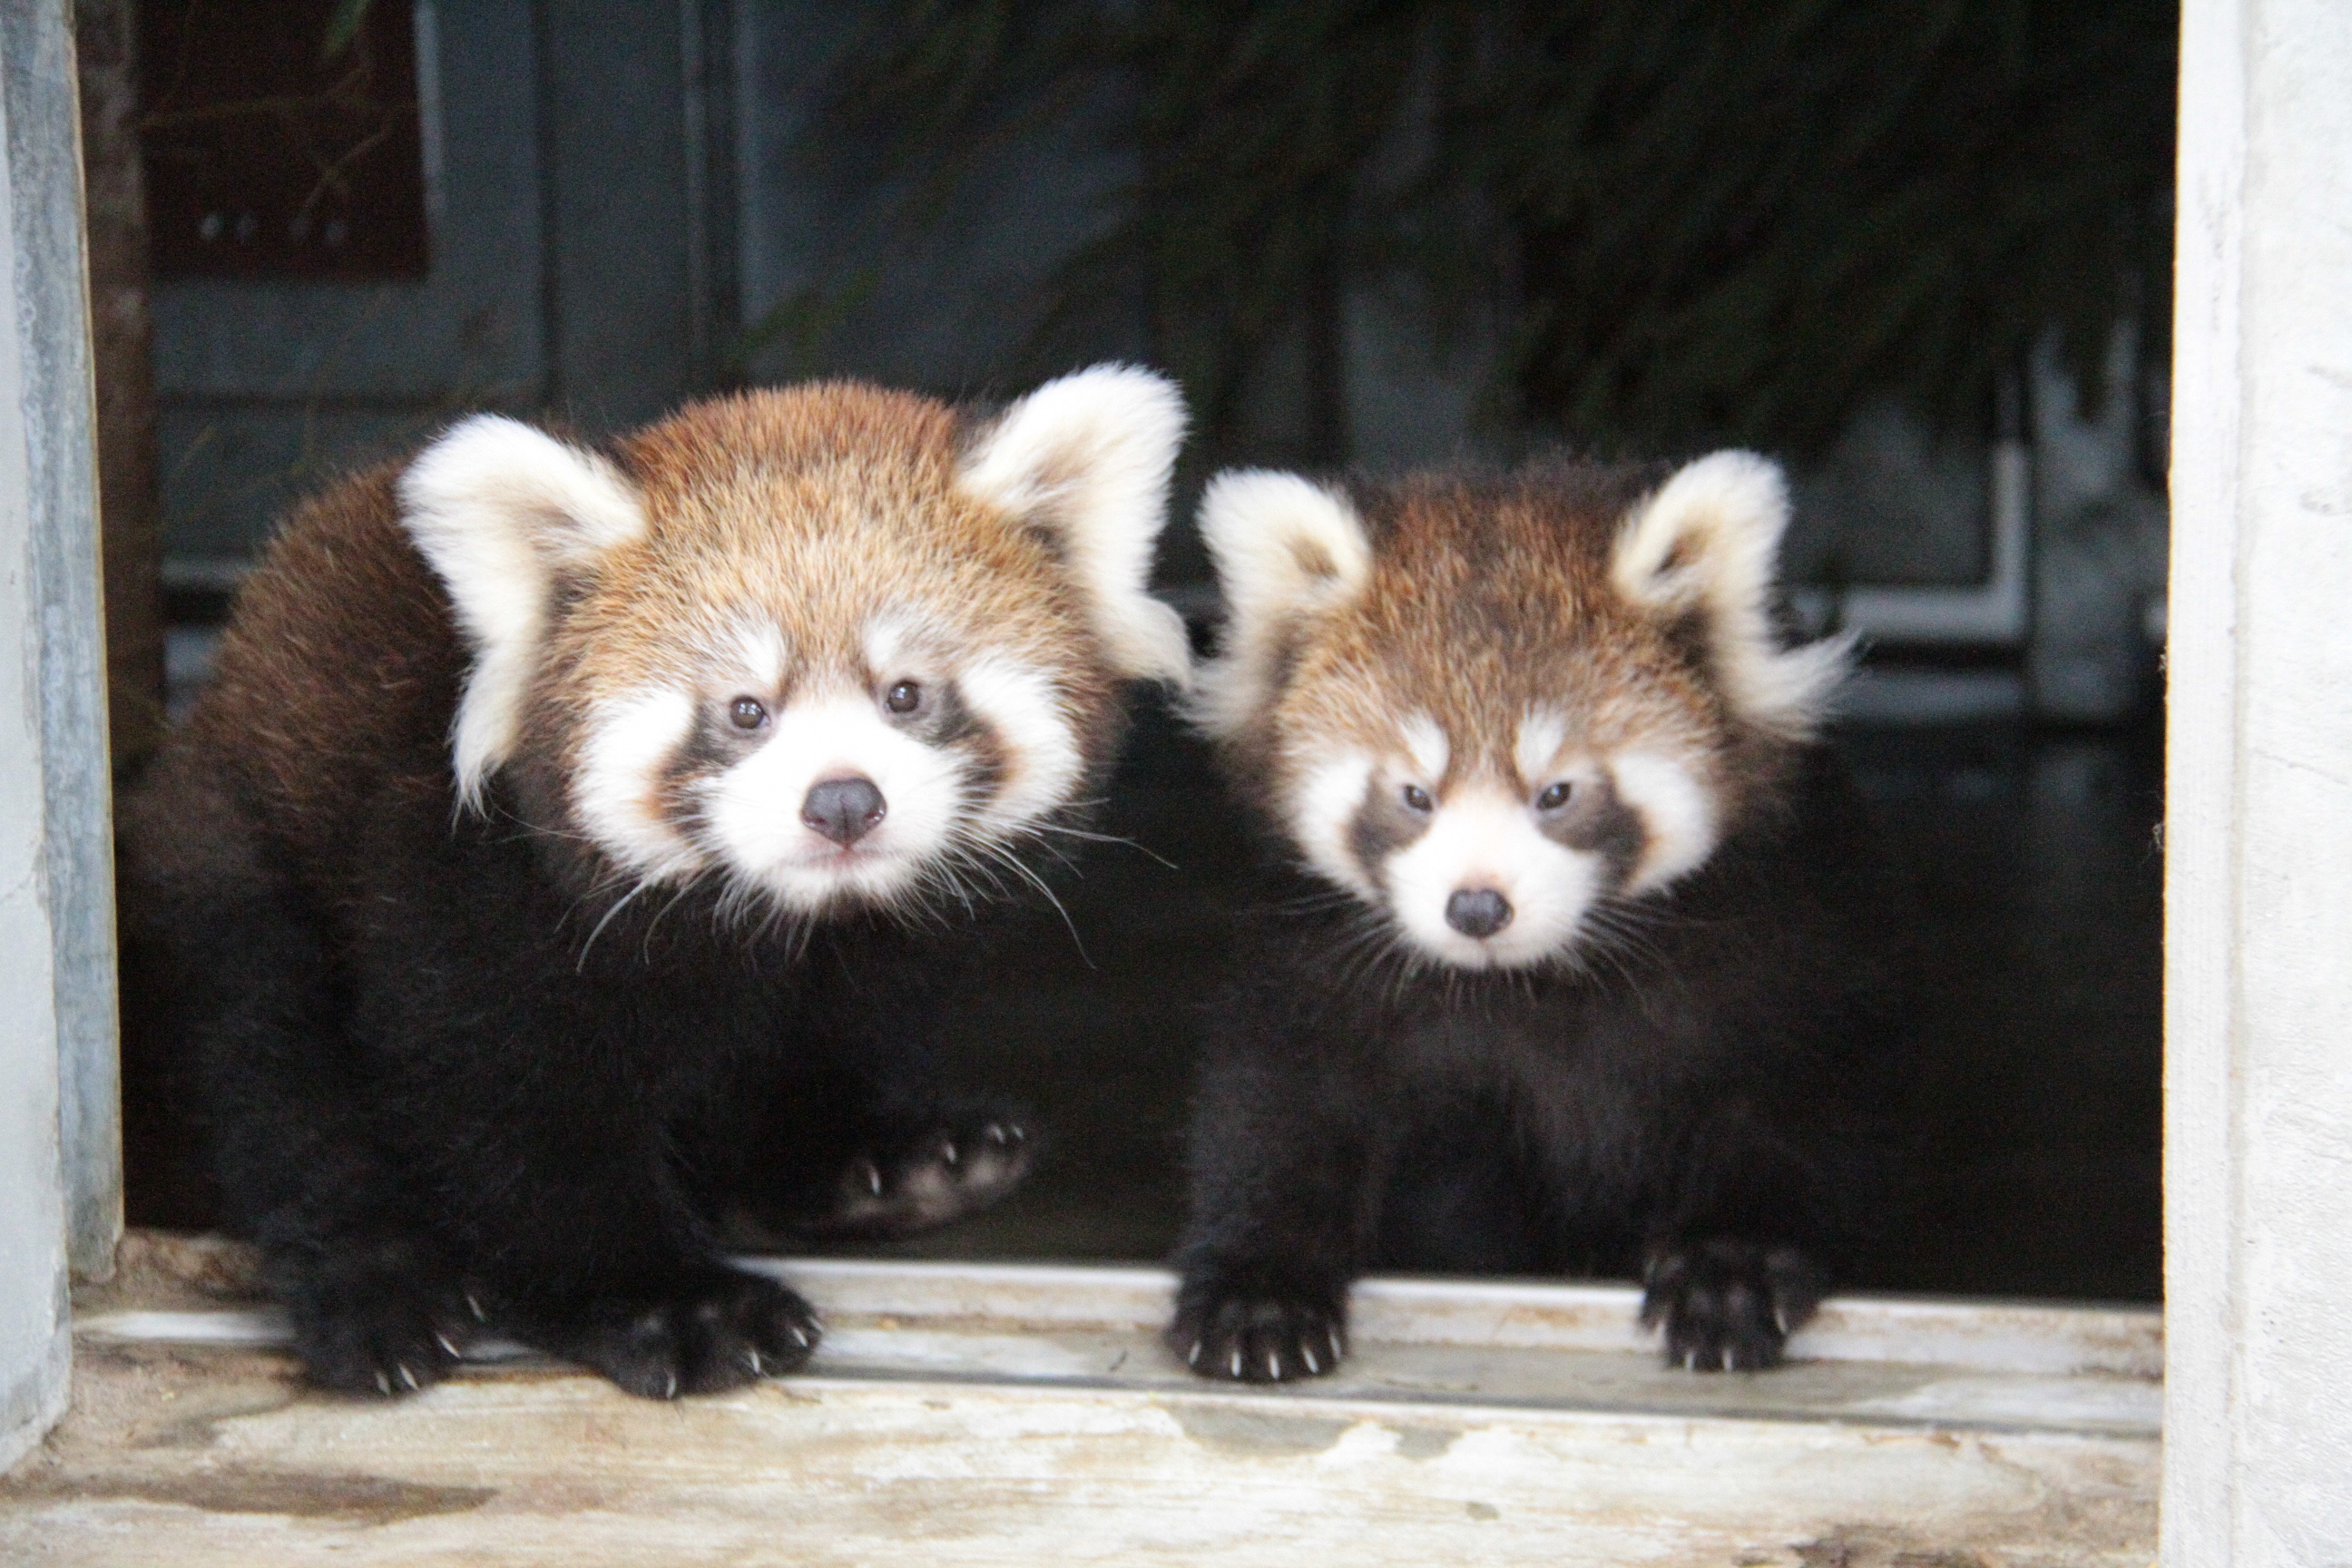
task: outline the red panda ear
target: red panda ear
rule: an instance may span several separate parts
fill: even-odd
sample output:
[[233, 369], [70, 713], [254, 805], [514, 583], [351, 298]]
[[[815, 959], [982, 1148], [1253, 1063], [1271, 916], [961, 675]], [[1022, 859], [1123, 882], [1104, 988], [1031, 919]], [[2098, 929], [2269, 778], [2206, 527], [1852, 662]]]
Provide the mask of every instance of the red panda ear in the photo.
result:
[[511, 753], [528, 687], [535, 670], [555, 578], [560, 572], [586, 568], [613, 547], [644, 537], [647, 522], [636, 492], [610, 463], [510, 418], [481, 415], [453, 426], [411, 462], [398, 482], [403, 525], [448, 593], [455, 619], [475, 656], [452, 728], [453, 760], [460, 800], [478, 806], [486, 778]]
[[1184, 683], [1189, 677], [1189, 648], [1181, 616], [1146, 591], [1154, 545], [1166, 519], [1170, 479], [1187, 421], [1181, 394], [1168, 379], [1131, 366], [1102, 365], [1050, 382], [1011, 406], [979, 433], [965, 453], [959, 478], [965, 492], [1021, 517], [1050, 535], [1088, 601], [1096, 628], [1122, 675]]
[[1771, 607], [1780, 542], [1790, 515], [1786, 481], [1779, 466], [1754, 453], [1728, 449], [1696, 460], [1682, 468], [1630, 514], [1615, 542], [1611, 574], [1617, 590], [1636, 605], [1667, 616], [1703, 616], [1718, 675], [1736, 711], [1761, 728], [1796, 739], [1808, 736], [1821, 724], [1833, 689], [1845, 672], [1852, 644], [1843, 637], [1784, 649], [1771, 620]]
[[1361, 521], [1345, 497], [1291, 473], [1240, 469], [1217, 476], [1204, 494], [1201, 515], [1202, 532], [1217, 570], [1228, 617], [1219, 658], [1202, 673], [1194, 714], [1213, 735], [1231, 736], [1245, 727], [1273, 697], [1274, 671], [1290, 628], [1299, 617], [1346, 603], [1358, 594], [1370, 575], [1371, 552]]

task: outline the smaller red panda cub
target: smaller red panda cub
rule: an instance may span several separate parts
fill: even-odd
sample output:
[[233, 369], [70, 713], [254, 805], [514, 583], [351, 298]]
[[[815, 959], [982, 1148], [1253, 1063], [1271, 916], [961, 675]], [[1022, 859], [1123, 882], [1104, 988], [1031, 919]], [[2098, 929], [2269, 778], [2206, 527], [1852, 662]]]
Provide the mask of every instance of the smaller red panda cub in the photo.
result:
[[989, 929], [1110, 765], [1121, 729], [1121, 682], [1186, 675], [1182, 623], [1144, 588], [1184, 418], [1175, 388], [1147, 372], [1104, 366], [1050, 384], [992, 416], [856, 384], [817, 384], [712, 399], [593, 448], [497, 416], [462, 421], [408, 461], [347, 479], [296, 510], [240, 595], [212, 685], [131, 806], [125, 848], [134, 963], [177, 1016], [173, 1047], [196, 1061], [220, 1185], [234, 1225], [257, 1242], [312, 1376], [332, 1388], [397, 1394], [436, 1380], [487, 1323], [654, 1397], [723, 1388], [805, 1362], [819, 1332], [808, 1305], [781, 1283], [726, 1265], [719, 1226], [744, 1212], [793, 1233], [906, 1234], [998, 1198], [1023, 1175], [1028, 1146], [1009, 1110], [943, 1099], [927, 1045], [989, 964]]
[[1171, 1347], [1201, 1374], [1261, 1382], [1329, 1373], [1342, 1355], [1348, 1285], [1368, 1268], [1644, 1272], [1643, 1321], [1663, 1325], [1669, 1359], [1698, 1371], [1770, 1366], [1874, 1211], [1889, 1089], [1894, 953], [1875, 852], [1860, 808], [1816, 733], [1848, 658], [1843, 640], [1788, 647], [1773, 628], [1774, 563], [1789, 510], [1780, 470], [1754, 455], [1724, 451], [1673, 471], [1552, 460], [1507, 474], [1433, 473], [1390, 483], [1320, 484], [1284, 473], [1229, 472], [1212, 484], [1202, 516], [1230, 615], [1218, 658], [1202, 671], [1194, 714], [1276, 841], [1269, 887], [1241, 927], [1229, 981], [1213, 1008], [1192, 1135], [1191, 1207]]

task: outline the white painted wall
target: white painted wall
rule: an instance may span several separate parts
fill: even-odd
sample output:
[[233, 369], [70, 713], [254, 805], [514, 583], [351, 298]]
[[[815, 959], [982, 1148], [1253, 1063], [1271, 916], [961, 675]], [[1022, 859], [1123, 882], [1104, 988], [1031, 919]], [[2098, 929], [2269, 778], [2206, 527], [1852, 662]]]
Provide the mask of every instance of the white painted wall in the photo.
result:
[[[0, 162], [0, 1468], [15, 1461], [63, 1410], [68, 1367], [66, 1209], [60, 1177], [58, 1052], [46, 832], [47, 786], [40, 709], [41, 631], [23, 337], [28, 319], [17, 283], [17, 183], [15, 159]], [[21, 109], [0, 74], [0, 145], [7, 144], [8, 117]]]
[[2352, 21], [2340, 0], [2186, 0], [2184, 24], [2173, 493], [2168, 862], [2168, 1394], [2163, 1562], [2174, 1568], [2352, 1563]]

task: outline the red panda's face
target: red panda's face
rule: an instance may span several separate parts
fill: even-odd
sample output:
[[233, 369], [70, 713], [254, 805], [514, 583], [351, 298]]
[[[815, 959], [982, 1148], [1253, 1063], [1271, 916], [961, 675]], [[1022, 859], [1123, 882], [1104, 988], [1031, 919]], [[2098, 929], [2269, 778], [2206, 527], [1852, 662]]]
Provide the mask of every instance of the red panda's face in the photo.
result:
[[1497, 729], [1444, 722], [1427, 710], [1407, 710], [1384, 732], [1366, 725], [1327, 732], [1310, 710], [1278, 719], [1281, 768], [1271, 804], [1309, 867], [1378, 909], [1417, 953], [1463, 968], [1517, 968], [1572, 955], [1615, 903], [1663, 887], [1705, 860], [1716, 844], [1721, 780], [1701, 740], [1668, 721], [1643, 733], [1604, 739], [1577, 726], [1559, 707], [1530, 706]]
[[1211, 488], [1202, 524], [1222, 575], [1230, 617], [1220, 658], [1203, 672], [1196, 712], [1309, 868], [1362, 900], [1411, 957], [1473, 970], [1582, 963], [1603, 951], [1631, 908], [1706, 862], [1773, 753], [1810, 732], [1844, 658], [1842, 644], [1782, 650], [1765, 620], [1773, 547], [1785, 517], [1777, 471], [1742, 454], [1720, 454], [1652, 489], [1629, 470], [1554, 468], [1494, 484], [1427, 479], [1349, 497], [1280, 474], [1227, 475]]
[[[1054, 384], [982, 427], [928, 400], [838, 385], [758, 395], [694, 407], [623, 443], [617, 467], [503, 420], [462, 426], [414, 465], [403, 485], [410, 529], [447, 584], [478, 657], [453, 738], [459, 787], [475, 792], [502, 765], [535, 790], [551, 828], [593, 846], [609, 888], [710, 885], [749, 914], [965, 904], [1026, 874], [1022, 859], [1105, 759], [1121, 678], [1184, 676], [1181, 625], [1142, 590], [1181, 418], [1171, 387], [1137, 372], [1102, 370]], [[525, 487], [524, 512], [542, 524], [503, 561], [484, 561], [481, 496]], [[543, 523], [567, 520], [551, 548]], [[544, 560], [536, 581], [514, 565]]]

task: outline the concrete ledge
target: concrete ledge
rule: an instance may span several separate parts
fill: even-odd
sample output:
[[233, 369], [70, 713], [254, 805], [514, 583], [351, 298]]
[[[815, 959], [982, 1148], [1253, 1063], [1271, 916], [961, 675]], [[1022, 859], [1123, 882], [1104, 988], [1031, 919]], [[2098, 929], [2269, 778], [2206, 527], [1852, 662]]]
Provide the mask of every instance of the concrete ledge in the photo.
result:
[[2145, 1564], [2155, 1550], [2159, 1340], [2154, 1312], [2010, 1303], [1841, 1299], [1799, 1347], [1811, 1358], [1769, 1374], [1702, 1375], [1666, 1369], [1633, 1327], [1631, 1289], [1493, 1281], [1379, 1279], [1361, 1289], [1355, 1353], [1338, 1376], [1268, 1390], [1198, 1380], [1157, 1342], [1172, 1280], [1160, 1269], [821, 1260], [754, 1260], [792, 1279], [825, 1313], [828, 1339], [808, 1372], [717, 1397], [654, 1405], [509, 1346], [443, 1385], [395, 1405], [310, 1392], [283, 1353], [280, 1316], [247, 1300], [234, 1247], [140, 1237], [120, 1284], [83, 1294], [73, 1412], [0, 1490], [0, 1562], [251, 1568], [333, 1555], [347, 1563], [917, 1563], [1034, 1565], [1040, 1557], [1138, 1563], [1664, 1563], [1697, 1564]]

